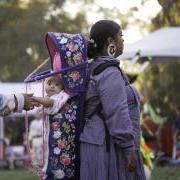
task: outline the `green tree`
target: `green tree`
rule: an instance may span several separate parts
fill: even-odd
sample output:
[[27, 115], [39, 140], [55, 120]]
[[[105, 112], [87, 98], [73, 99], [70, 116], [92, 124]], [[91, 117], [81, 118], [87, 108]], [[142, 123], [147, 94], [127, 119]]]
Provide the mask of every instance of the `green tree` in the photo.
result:
[[[145, 96], [147, 96], [150, 102], [154, 107], [158, 107], [160, 108], [163, 115], [169, 117], [169, 119], [173, 119], [173, 118], [175, 114], [175, 107], [179, 106], [180, 104], [180, 93], [179, 95], [180, 79], [177, 77], [180, 77], [180, 61], [179, 63], [180, 57], [177, 62], [172, 60], [167, 63], [155, 64], [151, 64], [151, 65], [139, 79], [139, 81], [142, 86], [141, 85], [141, 90]], [[150, 26], [150, 31], [153, 31], [160, 28], [172, 26], [180, 26], [180, 15], [179, 11], [180, 5], [180, 1], [176, 0], [172, 1], [173, 0], [158, 0], [159, 3], [162, 7], [162, 9], [152, 21], [152, 23]]]
[[145, 73], [138, 78], [139, 84], [141, 84], [141, 92], [147, 97], [148, 97], [149, 101], [153, 106], [157, 108], [158, 107], [161, 111], [163, 116], [168, 116], [171, 120], [174, 116], [174, 108], [179, 105], [180, 99], [179, 91], [180, 83], [180, 79], [178, 78], [180, 75], [179, 68], [180, 70], [180, 62], [170, 62], [172, 63], [158, 64], [151, 64], [147, 70], [146, 69]]
[[152, 21], [152, 27], [151, 25], [152, 30], [155, 29], [163, 27], [174, 26], [180, 26], [180, 11], [179, 13], [180, 5], [180, 1], [178, 0], [158, 0], [158, 1], [162, 8], [162, 10]]
[[86, 24], [86, 19], [83, 13], [79, 12], [74, 18], [70, 17], [70, 14], [63, 9], [65, 0], [52, 0], [54, 1], [48, 0], [44, 1], [40, 0], [31, 0], [30, 3], [22, 3], [18, 0], [5, 0], [0, 3], [0, 47], [1, 51], [0, 56], [0, 60], [1, 64], [0, 69], [1, 73], [0, 78], [1, 81], [21, 81], [34, 69], [48, 56], [47, 51], [45, 44], [44, 39], [46, 32], [51, 31], [63, 32], [76, 33], [81, 31]]

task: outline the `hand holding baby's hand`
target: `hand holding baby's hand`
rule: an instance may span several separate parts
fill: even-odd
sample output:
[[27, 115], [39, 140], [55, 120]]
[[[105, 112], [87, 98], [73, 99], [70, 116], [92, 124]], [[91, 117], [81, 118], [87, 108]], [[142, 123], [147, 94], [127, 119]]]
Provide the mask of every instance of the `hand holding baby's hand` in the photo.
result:
[[44, 106], [45, 107], [52, 107], [54, 103], [54, 100], [49, 97], [37, 97], [33, 96], [32, 99], [34, 103], [40, 104]]
[[34, 108], [36, 106], [37, 107], [41, 105], [36, 101], [35, 100], [33, 97], [33, 94], [23, 94], [24, 96], [24, 109], [26, 110], [30, 110]]

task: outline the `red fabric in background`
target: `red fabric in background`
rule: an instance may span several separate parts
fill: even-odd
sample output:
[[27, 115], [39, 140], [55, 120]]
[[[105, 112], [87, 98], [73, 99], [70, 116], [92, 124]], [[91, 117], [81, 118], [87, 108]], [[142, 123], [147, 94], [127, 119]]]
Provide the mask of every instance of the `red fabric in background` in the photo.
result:
[[172, 156], [173, 144], [173, 129], [171, 125], [165, 125], [161, 128], [160, 133], [160, 144], [161, 144], [160, 148], [161, 146], [160, 150], [166, 154], [168, 156]]
[[[157, 136], [158, 131], [159, 127], [152, 119], [148, 114], [145, 118], [144, 116], [144, 122], [141, 126], [142, 131], [146, 134], [146, 139], [145, 137], [146, 143], [151, 149], [152, 149], [154, 153], [157, 153], [159, 150], [159, 144]], [[150, 131], [151, 133], [148, 132]], [[148, 131], [147, 129], [148, 127]]]
[[151, 131], [154, 135], [155, 135], [155, 134], [158, 130], [159, 126], [150, 118], [148, 117], [144, 119], [144, 122], [146, 125]]

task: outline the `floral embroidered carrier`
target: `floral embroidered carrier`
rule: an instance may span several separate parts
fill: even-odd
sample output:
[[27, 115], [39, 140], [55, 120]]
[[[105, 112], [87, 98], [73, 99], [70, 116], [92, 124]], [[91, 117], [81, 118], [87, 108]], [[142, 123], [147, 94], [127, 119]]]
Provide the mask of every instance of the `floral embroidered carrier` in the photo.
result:
[[81, 34], [73, 34], [59, 33], [49, 32], [46, 36], [46, 43], [49, 53], [51, 61], [51, 66], [52, 70], [43, 72], [29, 77], [25, 80], [26, 83], [36, 81], [53, 75], [60, 74], [65, 91], [71, 95], [71, 97], [68, 101], [58, 113], [54, 115], [50, 115], [49, 119], [48, 132], [48, 149], [46, 155], [48, 158], [45, 163], [44, 168], [46, 175], [47, 180], [59, 179], [68, 180], [70, 179], [77, 180], [79, 179], [79, 138], [81, 122], [83, 117], [83, 111], [87, 81], [87, 43], [85, 37]]
[[77, 132], [78, 124], [75, 122], [78, 108], [77, 101], [74, 101], [70, 100], [57, 115], [50, 116], [49, 121], [49, 139], [48, 137], [49, 143], [49, 147], [48, 164], [46, 168], [46, 174], [50, 176], [50, 177], [55, 176], [55, 178], [60, 179], [76, 179], [77, 175], [76, 169], [78, 166], [78, 159], [77, 161], [78, 151], [78, 145]]

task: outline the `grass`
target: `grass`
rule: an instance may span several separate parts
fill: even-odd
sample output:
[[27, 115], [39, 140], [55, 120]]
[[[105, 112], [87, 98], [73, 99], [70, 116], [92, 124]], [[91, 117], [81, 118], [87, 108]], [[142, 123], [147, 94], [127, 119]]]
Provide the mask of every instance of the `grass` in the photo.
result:
[[19, 169], [17, 170], [0, 170], [0, 180], [39, 180], [39, 179], [36, 174], [30, 171], [26, 170]]
[[[30, 171], [21, 169], [16, 169], [18, 170], [0, 170], [0, 180], [39, 180], [39, 179], [36, 174]], [[180, 167], [165, 167], [161, 168], [156, 168], [153, 170], [151, 180], [180, 180]]]
[[163, 167], [159, 168], [161, 167], [156, 167], [156, 169], [154, 169], [152, 173], [151, 180], [180, 180], [180, 167], [165, 167], [161, 168]]

